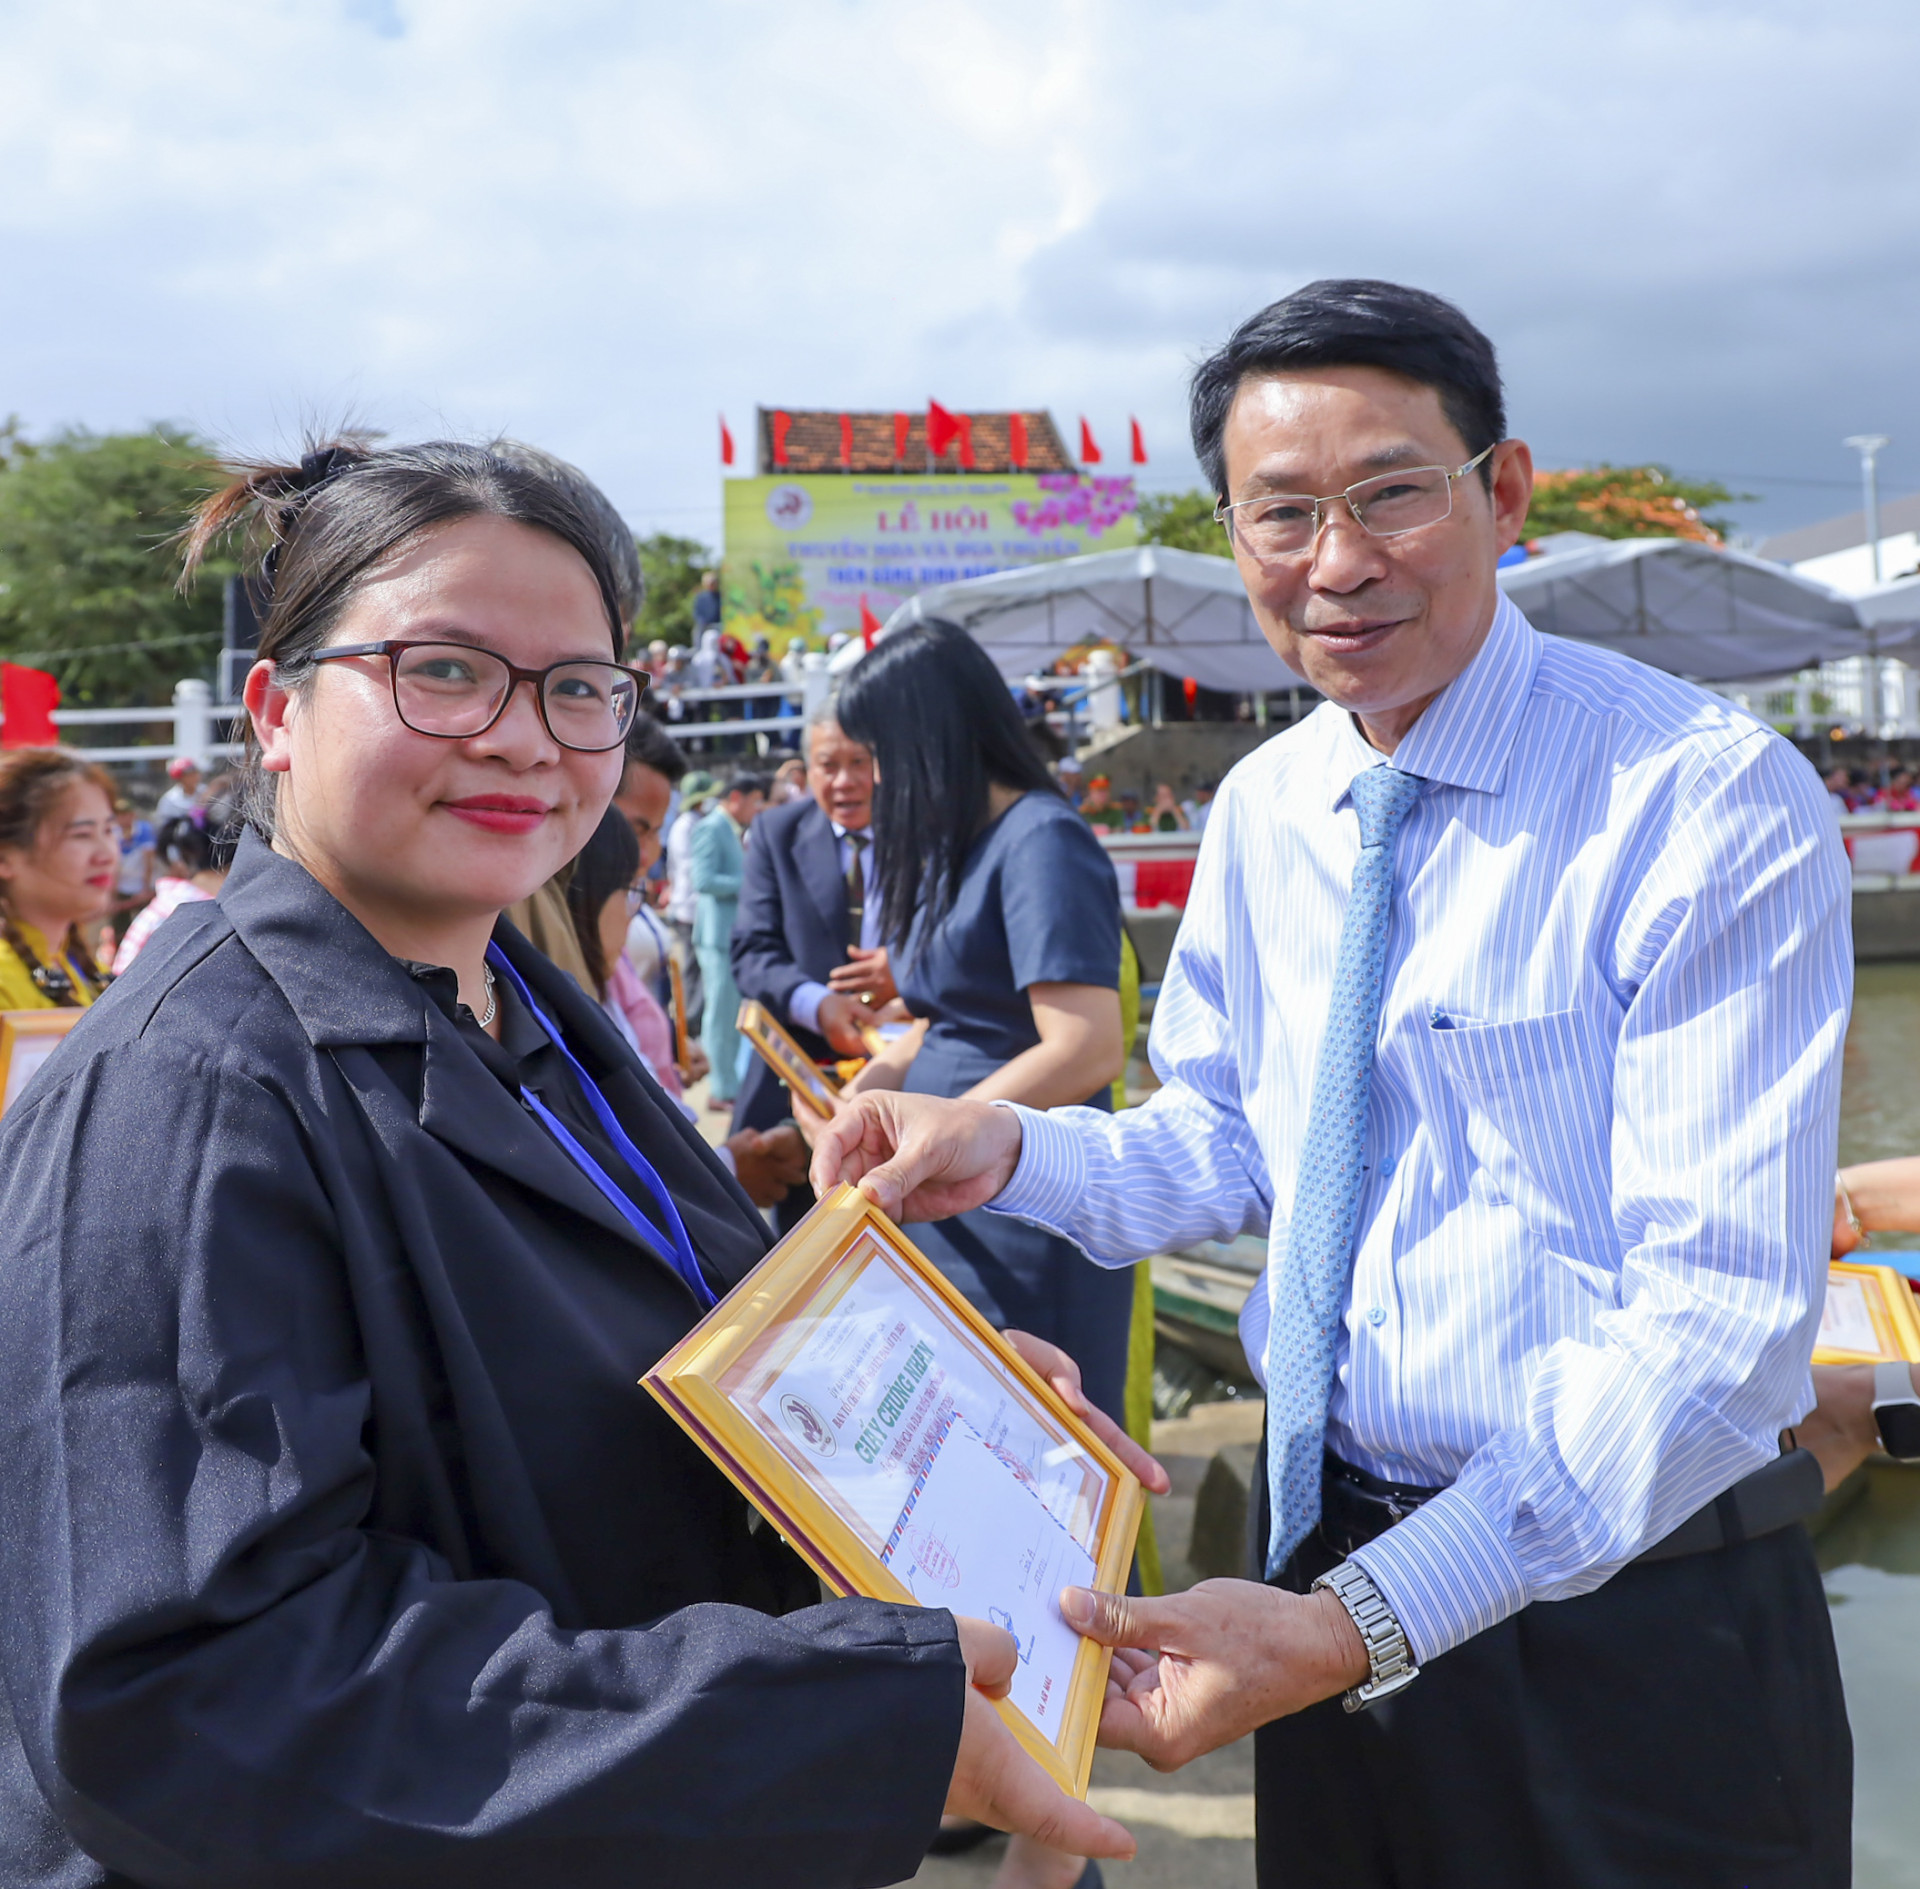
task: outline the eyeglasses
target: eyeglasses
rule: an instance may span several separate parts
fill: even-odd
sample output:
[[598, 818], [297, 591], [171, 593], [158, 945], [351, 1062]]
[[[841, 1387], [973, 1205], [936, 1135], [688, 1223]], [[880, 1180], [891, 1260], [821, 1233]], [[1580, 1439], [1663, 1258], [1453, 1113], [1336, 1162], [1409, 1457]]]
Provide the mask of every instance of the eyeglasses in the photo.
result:
[[1398, 469], [1354, 484], [1341, 493], [1319, 497], [1303, 494], [1271, 494], [1215, 506], [1214, 519], [1226, 526], [1235, 543], [1257, 560], [1296, 555], [1315, 546], [1330, 505], [1345, 500], [1356, 523], [1373, 537], [1391, 537], [1440, 522], [1451, 514], [1454, 483], [1476, 469], [1496, 448], [1492, 445], [1453, 471], [1438, 465]]
[[313, 662], [365, 657], [386, 658], [397, 716], [412, 731], [438, 738], [470, 738], [487, 732], [501, 718], [518, 683], [532, 684], [544, 728], [559, 745], [578, 752], [603, 752], [621, 746], [634, 722], [647, 675], [625, 665], [589, 660], [562, 662], [540, 670], [519, 667], [488, 651], [467, 644], [391, 641], [325, 647], [313, 653]]

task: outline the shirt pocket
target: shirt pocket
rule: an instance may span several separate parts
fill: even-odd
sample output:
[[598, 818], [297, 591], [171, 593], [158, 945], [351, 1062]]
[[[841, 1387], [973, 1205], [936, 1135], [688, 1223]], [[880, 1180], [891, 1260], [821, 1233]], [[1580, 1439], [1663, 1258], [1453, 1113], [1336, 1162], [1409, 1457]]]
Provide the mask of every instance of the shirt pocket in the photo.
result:
[[1572, 1265], [1587, 1288], [1615, 1297], [1618, 1244], [1613, 1222], [1611, 1181], [1612, 1079], [1610, 1050], [1586, 1012], [1571, 1009], [1498, 1023], [1435, 1016], [1428, 1033], [1435, 1057], [1462, 1110], [1461, 1129], [1469, 1158], [1551, 1251]]

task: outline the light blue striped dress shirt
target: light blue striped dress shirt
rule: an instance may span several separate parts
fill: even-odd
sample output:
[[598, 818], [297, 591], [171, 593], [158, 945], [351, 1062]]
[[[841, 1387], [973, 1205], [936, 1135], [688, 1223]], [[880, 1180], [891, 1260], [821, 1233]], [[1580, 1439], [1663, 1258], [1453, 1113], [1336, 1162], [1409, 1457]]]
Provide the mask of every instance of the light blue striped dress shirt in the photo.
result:
[[[1483, 649], [1402, 739], [1392, 762], [1428, 783], [1401, 831], [1353, 1281], [1330, 1407], [1328, 1447], [1363, 1470], [1446, 1491], [1357, 1553], [1424, 1661], [1530, 1603], [1586, 1593], [1777, 1449], [1777, 1432], [1811, 1406], [1809, 1359], [1823, 1294], [1835, 1170], [1840, 1059], [1851, 991], [1848, 871], [1815, 772], [1786, 742], [1704, 691], [1610, 653], [1539, 635], [1504, 598]], [[1164, 1087], [1136, 1111], [1024, 1110], [1022, 1160], [995, 1207], [1055, 1229], [1115, 1265], [1194, 1240], [1263, 1231], [1282, 1254], [1358, 834], [1349, 783], [1382, 758], [1330, 703], [1235, 767], [1218, 796], [1153, 1024], [1150, 1056]], [[1262, 1373], [1270, 1298], [1256, 1288], [1241, 1324], [1249, 1358]]]

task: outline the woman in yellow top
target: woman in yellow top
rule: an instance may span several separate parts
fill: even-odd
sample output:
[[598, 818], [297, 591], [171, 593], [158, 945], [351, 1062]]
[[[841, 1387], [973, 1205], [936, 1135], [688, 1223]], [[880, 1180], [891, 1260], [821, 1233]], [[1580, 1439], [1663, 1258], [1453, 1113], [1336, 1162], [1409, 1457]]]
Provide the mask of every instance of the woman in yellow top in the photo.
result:
[[96, 765], [65, 749], [31, 748], [0, 753], [0, 1011], [90, 1006], [107, 982], [77, 927], [104, 917], [113, 901], [118, 852], [112, 780]]

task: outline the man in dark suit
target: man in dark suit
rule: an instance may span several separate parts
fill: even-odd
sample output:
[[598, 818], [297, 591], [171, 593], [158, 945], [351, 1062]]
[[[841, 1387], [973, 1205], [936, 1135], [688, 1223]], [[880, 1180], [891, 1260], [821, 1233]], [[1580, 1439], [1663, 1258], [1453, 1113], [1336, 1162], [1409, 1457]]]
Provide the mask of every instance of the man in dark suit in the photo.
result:
[[[759, 1000], [816, 1060], [867, 1053], [859, 1026], [895, 993], [880, 935], [879, 893], [872, 878], [871, 811], [874, 767], [870, 750], [846, 737], [828, 709], [817, 712], [806, 732], [809, 797], [770, 810], [760, 816], [746, 856], [731, 949], [731, 967], [741, 997]], [[744, 1077], [736, 1102], [733, 1127], [765, 1130], [790, 1116], [790, 1097], [774, 1073], [757, 1058]], [[780, 1209], [781, 1224], [788, 1224], [813, 1203], [807, 1189], [797, 1187]]]

